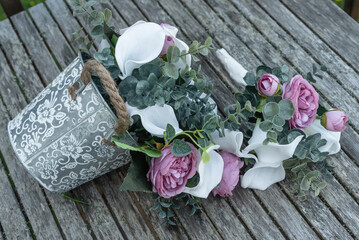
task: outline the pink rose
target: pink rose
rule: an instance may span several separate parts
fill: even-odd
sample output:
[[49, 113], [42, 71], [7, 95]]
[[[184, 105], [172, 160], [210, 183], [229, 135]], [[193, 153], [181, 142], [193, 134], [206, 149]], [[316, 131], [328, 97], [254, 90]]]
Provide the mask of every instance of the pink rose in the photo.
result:
[[192, 178], [195, 174], [197, 169], [197, 163], [199, 156], [199, 152], [192, 144], [188, 143], [192, 149], [192, 153], [182, 157], [177, 157], [171, 154], [171, 146], [165, 147], [161, 150], [162, 152], [162, 156], [157, 158], [152, 158], [150, 168], [147, 174], [147, 178], [152, 182], [153, 186], [153, 192], [157, 192], [161, 196], [165, 198], [169, 198], [179, 194], [183, 192], [186, 185], [188, 179]]
[[282, 98], [291, 100], [294, 106], [295, 110], [293, 117], [289, 121], [290, 128], [304, 129], [311, 125], [316, 118], [316, 112], [317, 114], [319, 96], [311, 84], [300, 75], [297, 75], [292, 78], [290, 82], [283, 85], [283, 91]]
[[240, 170], [243, 166], [244, 164], [237, 156], [226, 151], [220, 151], [219, 153], [223, 159], [224, 163], [224, 166], [222, 178], [219, 187], [214, 189], [212, 192], [214, 196], [219, 195], [223, 197], [225, 197], [229, 195], [232, 196], [232, 191], [238, 183]]
[[278, 92], [280, 83], [279, 79], [274, 75], [268, 73], [266, 74], [265, 74], [258, 80], [257, 87], [260, 95], [264, 97], [272, 96], [276, 93]]
[[348, 117], [343, 112], [338, 109], [337, 109], [326, 112], [322, 117], [321, 120], [321, 124], [328, 130], [336, 132], [340, 132], [346, 129], [345, 123], [348, 121]]
[[162, 56], [166, 54], [169, 46], [171, 46], [175, 45], [175, 41], [174, 41], [173, 37], [172, 37], [168, 35], [166, 35], [164, 44], [161, 52], [159, 56]]

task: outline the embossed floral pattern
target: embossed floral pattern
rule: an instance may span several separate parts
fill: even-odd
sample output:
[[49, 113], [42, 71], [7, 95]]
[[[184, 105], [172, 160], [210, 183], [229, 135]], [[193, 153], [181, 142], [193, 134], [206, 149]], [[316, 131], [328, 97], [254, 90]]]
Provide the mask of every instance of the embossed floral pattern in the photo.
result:
[[68, 191], [83, 183], [129, 162], [130, 158], [128, 152], [103, 143], [103, 138], [108, 138], [114, 133], [114, 129], [117, 119], [92, 84], [87, 85], [78, 95], [75, 102], [70, 98], [67, 88], [79, 79], [82, 68], [82, 63], [78, 57], [45, 89], [17, 116], [9, 122], [8, 129], [11, 143], [20, 161], [46, 189], [59, 193]]

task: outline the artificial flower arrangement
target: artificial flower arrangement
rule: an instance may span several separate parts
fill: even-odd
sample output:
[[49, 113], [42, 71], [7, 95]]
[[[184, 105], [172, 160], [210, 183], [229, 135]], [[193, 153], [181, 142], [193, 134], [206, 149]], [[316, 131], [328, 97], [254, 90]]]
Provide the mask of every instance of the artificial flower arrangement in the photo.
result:
[[[209, 38], [202, 44], [194, 40], [190, 46], [176, 37], [178, 29], [169, 25], [140, 21], [125, 29], [117, 31], [108, 25], [111, 17], [111, 10], [105, 9], [104, 13], [96, 11], [88, 12], [95, 1], [84, 2], [79, 0], [74, 0], [75, 14], [89, 13], [88, 22], [92, 27], [91, 36], [103, 38], [98, 50], [92, 57], [104, 65], [118, 84], [119, 93], [124, 99], [132, 122], [128, 132], [137, 142], [137, 146], [128, 145], [121, 142], [122, 135], [114, 136], [111, 141], [119, 147], [143, 154], [135, 155], [120, 190], [141, 191], [154, 193], [156, 203], [153, 209], [159, 211], [159, 217], [169, 224], [175, 224], [173, 210], [182, 207], [181, 201], [192, 207], [191, 215], [201, 208], [200, 198], [206, 198], [211, 194], [223, 197], [232, 195], [232, 191], [240, 181], [241, 187], [264, 190], [273, 184], [285, 179], [286, 171], [296, 183], [295, 194], [302, 199], [311, 188], [316, 196], [326, 185], [325, 179], [332, 168], [326, 161], [327, 155], [337, 153], [340, 149], [340, 132], [344, 130], [347, 116], [338, 109], [328, 111], [319, 105], [319, 95], [308, 80], [314, 82], [316, 78], [320, 78], [317, 67], [313, 65], [313, 72], [306, 75], [306, 79], [299, 75], [290, 78], [288, 66], [276, 67], [259, 66], [254, 73], [249, 73], [223, 49], [217, 51], [218, 59], [222, 62], [232, 78], [245, 86], [244, 91], [236, 94], [236, 103], [225, 108], [225, 116], [218, 115], [216, 103], [211, 99], [212, 85], [207, 82], [199, 64], [196, 68], [190, 63], [199, 61], [198, 55], [206, 56], [211, 48], [212, 40]], [[86, 36], [76, 38], [86, 46], [84, 50], [90, 49], [91, 43]], [[93, 76], [94, 81], [105, 99], [109, 98], [97, 78]], [[327, 71], [323, 65], [320, 70]]]

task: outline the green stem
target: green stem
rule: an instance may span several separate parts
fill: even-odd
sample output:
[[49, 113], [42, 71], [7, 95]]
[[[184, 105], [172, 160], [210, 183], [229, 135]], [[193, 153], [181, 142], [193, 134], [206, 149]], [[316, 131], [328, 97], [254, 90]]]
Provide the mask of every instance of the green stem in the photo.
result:
[[89, 203], [76, 199], [69, 196], [64, 193], [60, 195], [63, 197], [69, 199], [75, 202], [87, 205], [91, 205]]

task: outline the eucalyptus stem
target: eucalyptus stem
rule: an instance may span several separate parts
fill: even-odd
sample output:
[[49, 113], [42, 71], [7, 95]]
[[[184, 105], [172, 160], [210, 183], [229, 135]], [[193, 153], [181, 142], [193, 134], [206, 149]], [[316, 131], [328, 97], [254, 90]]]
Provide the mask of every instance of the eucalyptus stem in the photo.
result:
[[75, 202], [87, 205], [91, 205], [89, 203], [76, 199], [69, 196], [64, 193], [60, 195], [63, 197], [69, 199]]

